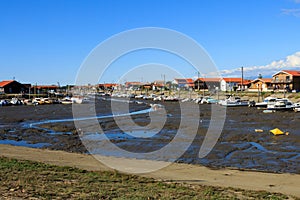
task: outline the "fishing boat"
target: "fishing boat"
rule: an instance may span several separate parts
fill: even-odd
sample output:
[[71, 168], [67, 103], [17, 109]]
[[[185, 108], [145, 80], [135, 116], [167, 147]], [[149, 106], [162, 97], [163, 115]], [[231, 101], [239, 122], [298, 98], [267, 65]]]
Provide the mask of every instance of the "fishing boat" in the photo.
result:
[[286, 98], [277, 98], [274, 104], [268, 104], [267, 107], [268, 110], [292, 110], [293, 108], [293, 103]]
[[275, 104], [277, 98], [275, 97], [267, 97], [262, 101], [264, 102], [261, 102], [255, 103], [255, 107], [267, 108], [268, 104], [269, 105]]
[[83, 102], [83, 98], [79, 97], [72, 97], [70, 100], [73, 102], [71, 103], [82, 104]]
[[292, 105], [292, 109], [295, 111], [293, 112], [300, 112], [300, 103], [298, 102], [299, 103], [295, 103]]
[[219, 101], [219, 104], [223, 106], [230, 107], [248, 106], [250, 104], [248, 103], [250, 102], [246, 101], [240, 99], [242, 98], [234, 96], [229, 96], [227, 99]]
[[19, 99], [15, 97], [13, 98], [12, 99], [10, 102], [12, 105], [23, 105], [23, 102]]
[[144, 95], [140, 94], [142, 95], [137, 95], [133, 98], [138, 99], [142, 99], [146, 96]]
[[35, 98], [32, 100], [32, 104], [35, 105], [40, 105], [44, 104], [44, 102], [42, 98], [37, 98], [39, 97]]
[[219, 101], [211, 97], [207, 96], [205, 97], [203, 97], [200, 102], [200, 104], [217, 104], [218, 102]]
[[12, 105], [10, 101], [3, 99], [4, 100], [0, 100], [0, 106], [7, 106]]
[[33, 105], [32, 99], [25, 99], [24, 102], [25, 105]]
[[45, 103], [43, 104], [52, 104], [52, 100], [48, 98], [44, 98], [41, 100]]
[[165, 97], [164, 100], [165, 101], [176, 102], [180, 100], [176, 97], [174, 96], [167, 96], [169, 97]]
[[62, 104], [68, 105], [73, 103], [73, 102], [70, 97], [66, 97], [60, 100], [61, 105]]

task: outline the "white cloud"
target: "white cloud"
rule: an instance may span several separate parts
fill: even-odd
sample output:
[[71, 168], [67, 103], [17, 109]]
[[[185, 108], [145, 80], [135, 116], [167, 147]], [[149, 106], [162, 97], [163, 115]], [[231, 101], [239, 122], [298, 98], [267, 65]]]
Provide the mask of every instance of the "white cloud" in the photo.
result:
[[[294, 9], [281, 9], [281, 13], [285, 15], [289, 15], [297, 17], [300, 17], [300, 9], [292, 8]], [[300, 2], [300, 0], [299, 0], [299, 4]]]
[[[271, 62], [271, 63], [266, 65], [256, 66], [244, 67], [244, 76], [247, 77], [251, 77], [259, 75], [257, 74], [261, 74], [265, 77], [271, 76], [273, 74], [281, 70], [287, 69], [285, 70], [291, 69], [300, 70], [300, 52], [297, 52], [293, 54], [288, 56], [284, 59], [276, 61]], [[235, 69], [227, 70], [223, 70], [220, 72], [224, 77], [229, 76], [235, 77], [236, 76], [240, 76], [241, 74], [241, 68], [237, 68]]]

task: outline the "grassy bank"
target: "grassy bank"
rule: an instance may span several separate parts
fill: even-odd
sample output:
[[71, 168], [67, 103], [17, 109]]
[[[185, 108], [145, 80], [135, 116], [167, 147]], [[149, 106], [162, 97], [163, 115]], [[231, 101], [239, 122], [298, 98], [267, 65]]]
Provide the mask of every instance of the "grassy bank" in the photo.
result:
[[188, 185], [170, 182], [161, 182], [153, 179], [130, 175], [122, 174], [115, 172], [94, 172], [68, 167], [61, 167], [28, 161], [23, 161], [0, 157], [0, 194], [5, 198], [16, 198], [14, 197], [25, 198], [52, 199], [287, 199], [287, 196], [280, 194], [275, 194], [263, 191], [259, 192], [240, 190], [229, 188], [221, 188], [208, 186]]

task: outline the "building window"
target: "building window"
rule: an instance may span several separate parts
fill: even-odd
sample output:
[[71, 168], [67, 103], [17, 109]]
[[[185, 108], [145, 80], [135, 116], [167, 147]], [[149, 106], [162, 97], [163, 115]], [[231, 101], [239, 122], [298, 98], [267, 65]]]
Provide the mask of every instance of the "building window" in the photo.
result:
[[289, 82], [290, 80], [290, 76], [286, 76], [286, 81]]

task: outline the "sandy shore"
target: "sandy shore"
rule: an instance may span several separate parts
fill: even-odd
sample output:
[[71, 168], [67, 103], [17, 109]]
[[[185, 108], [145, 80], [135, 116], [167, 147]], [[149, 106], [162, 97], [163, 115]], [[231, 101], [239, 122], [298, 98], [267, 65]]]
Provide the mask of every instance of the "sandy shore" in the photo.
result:
[[[159, 180], [170, 181], [183, 182], [191, 184], [198, 184], [215, 186], [239, 188], [250, 190], [263, 190], [271, 192], [277, 192], [298, 197], [300, 197], [300, 175], [294, 174], [278, 174], [257, 172], [243, 171], [229, 169], [213, 170], [202, 166], [186, 164], [173, 163], [167, 167], [155, 172], [147, 174], [142, 174], [142, 176], [151, 177]], [[112, 170], [102, 164], [91, 155], [65, 152], [66, 151], [55, 151], [44, 149], [36, 149], [23, 147], [19, 147], [7, 145], [0, 145], [0, 156], [12, 158], [42, 162], [55, 165], [77, 167], [83, 169], [95, 171]], [[133, 160], [124, 158], [104, 157], [113, 162], [122, 164], [126, 163], [130, 164]], [[158, 161], [146, 161], [151, 165], [155, 165]], [[143, 159], [141, 162], [145, 162]], [[135, 170], [133, 166], [132, 170]]]

